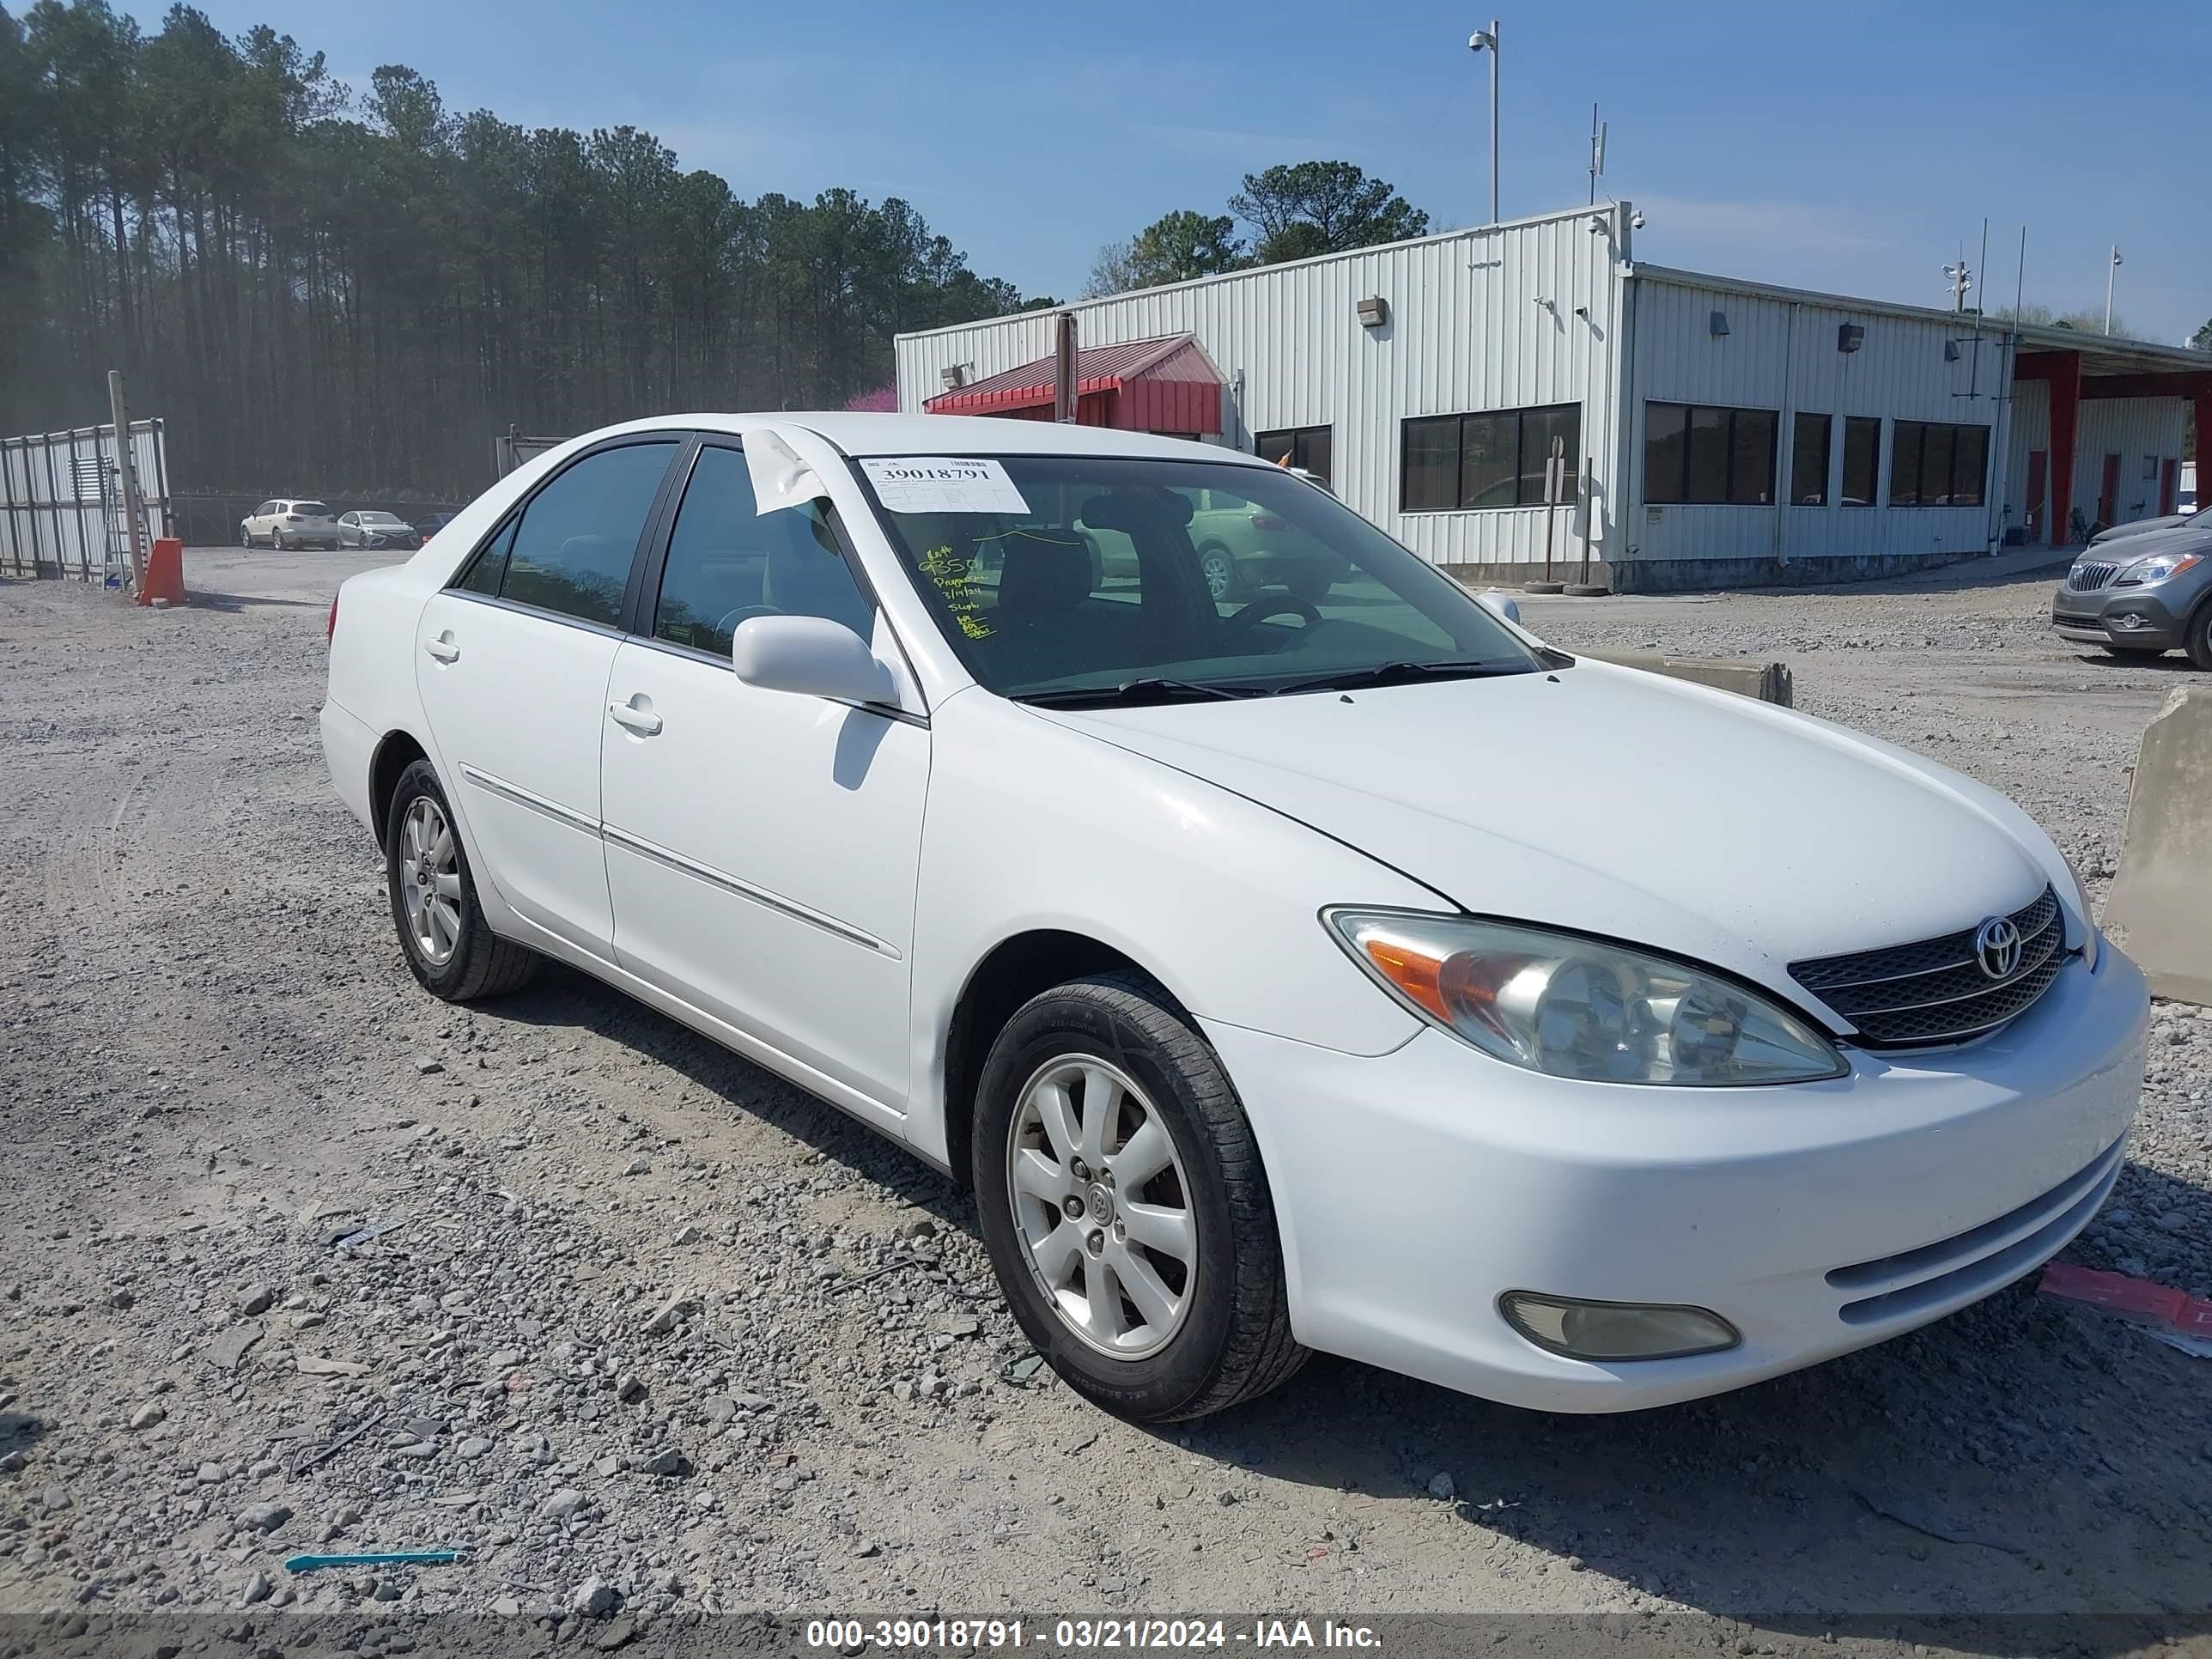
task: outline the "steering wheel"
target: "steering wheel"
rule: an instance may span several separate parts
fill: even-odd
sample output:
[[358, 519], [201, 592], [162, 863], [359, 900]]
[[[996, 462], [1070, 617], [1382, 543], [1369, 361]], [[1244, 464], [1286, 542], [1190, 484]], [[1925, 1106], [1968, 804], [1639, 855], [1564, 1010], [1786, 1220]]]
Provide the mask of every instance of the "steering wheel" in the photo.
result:
[[1276, 616], [1297, 614], [1310, 627], [1324, 620], [1314, 604], [1286, 591], [1268, 591], [1262, 593], [1224, 620], [1224, 627], [1234, 629], [1248, 628]]

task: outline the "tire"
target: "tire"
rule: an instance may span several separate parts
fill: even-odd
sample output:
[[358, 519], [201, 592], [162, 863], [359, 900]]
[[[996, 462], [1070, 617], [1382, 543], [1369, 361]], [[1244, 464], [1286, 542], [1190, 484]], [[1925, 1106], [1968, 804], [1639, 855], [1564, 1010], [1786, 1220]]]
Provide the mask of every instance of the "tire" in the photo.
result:
[[[432, 766], [419, 759], [404, 772], [392, 798], [385, 832], [388, 899], [404, 954], [416, 980], [434, 995], [451, 1002], [465, 1002], [516, 991], [534, 977], [543, 960], [535, 951], [494, 934], [484, 920], [465, 850], [452, 824], [451, 810]], [[409, 880], [416, 864], [407, 844], [413, 829], [425, 818], [442, 826], [450, 842], [450, 859], [433, 860], [435, 873], [453, 877], [451, 886], [441, 882], [430, 890], [452, 904], [451, 924], [432, 923], [430, 945], [419, 936], [410, 902], [428, 903], [424, 889]], [[418, 819], [417, 803], [428, 804]]]
[[241, 525], [240, 541], [241, 549], [250, 550], [252, 545], [251, 532], [245, 526]]
[[[1158, 1423], [1200, 1417], [1256, 1398], [1291, 1378], [1309, 1355], [1291, 1335], [1279, 1237], [1270, 1191], [1250, 1126], [1218, 1058], [1157, 986], [1134, 975], [1103, 974], [1062, 984], [1032, 999], [1015, 1012], [994, 1042], [979, 1084], [971, 1170], [984, 1239], [1010, 1307], [1030, 1342], [1069, 1385], [1091, 1402], [1133, 1421]], [[1113, 1085], [1113, 1127], [1091, 1139], [1081, 1131], [1100, 1078]], [[1108, 1135], [1118, 1142], [1083, 1182], [1071, 1179], [1083, 1145], [1102, 1147]], [[1145, 1231], [1183, 1242], [1184, 1256], [1156, 1249], [1130, 1231], [1143, 1206]], [[1163, 1158], [1169, 1162], [1116, 1193], [1112, 1172]], [[1058, 1133], [1047, 1127], [1044, 1098], [1059, 1088]], [[1176, 1304], [1173, 1315], [1146, 1316], [1139, 1303], [1164, 1307], [1163, 1291]], [[1103, 1286], [1105, 1315], [1089, 1314], [1091, 1286]], [[1150, 1288], [1140, 1295], [1122, 1288], [1149, 1267]], [[1014, 1189], [1018, 1162], [1032, 1172], [1018, 1199]], [[1063, 1276], [1054, 1296], [1041, 1259]], [[1151, 1127], [1166, 1133], [1164, 1153]]]
[[2185, 631], [2185, 649], [2192, 665], [2201, 672], [2212, 672], [2212, 596], [2200, 600]]
[[1199, 550], [1200, 573], [1206, 583], [1211, 597], [1217, 602], [1234, 598], [1242, 587], [1234, 556], [1226, 548], [1217, 543]]

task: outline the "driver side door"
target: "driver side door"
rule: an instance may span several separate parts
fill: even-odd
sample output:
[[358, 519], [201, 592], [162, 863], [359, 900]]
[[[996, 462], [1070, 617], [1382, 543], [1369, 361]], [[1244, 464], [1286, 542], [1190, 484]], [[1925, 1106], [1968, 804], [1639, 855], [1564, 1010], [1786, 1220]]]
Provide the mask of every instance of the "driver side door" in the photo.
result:
[[698, 452], [662, 546], [643, 571], [635, 630], [615, 653], [599, 744], [605, 858], [620, 965], [827, 1079], [839, 1102], [894, 1134], [902, 1133], [909, 1082], [908, 998], [921, 818], [931, 754], [927, 719], [909, 710], [860, 707], [739, 682], [729, 660], [732, 631], [751, 615], [799, 614], [826, 617], [873, 639], [880, 655], [897, 650], [820, 502], [758, 514], [745, 459], [734, 441], [706, 439]]

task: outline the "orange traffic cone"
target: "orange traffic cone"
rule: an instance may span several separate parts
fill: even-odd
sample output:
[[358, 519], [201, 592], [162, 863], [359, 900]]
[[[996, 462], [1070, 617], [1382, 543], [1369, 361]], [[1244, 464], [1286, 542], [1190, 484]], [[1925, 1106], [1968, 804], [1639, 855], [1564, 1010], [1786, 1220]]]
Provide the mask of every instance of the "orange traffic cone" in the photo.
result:
[[137, 602], [141, 605], [182, 605], [185, 599], [182, 571], [183, 543], [180, 538], [163, 538], [153, 541], [145, 574], [145, 580]]

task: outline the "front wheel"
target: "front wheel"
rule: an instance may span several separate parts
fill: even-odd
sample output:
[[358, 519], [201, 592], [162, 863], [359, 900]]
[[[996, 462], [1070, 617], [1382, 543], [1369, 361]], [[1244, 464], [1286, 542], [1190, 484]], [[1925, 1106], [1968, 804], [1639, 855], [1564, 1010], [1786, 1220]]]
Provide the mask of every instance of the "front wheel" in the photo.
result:
[[463, 1002], [516, 990], [534, 976], [542, 960], [534, 951], [493, 934], [483, 918], [465, 854], [435, 772], [427, 761], [417, 760], [402, 775], [386, 821], [387, 887], [393, 919], [410, 969], [422, 987], [448, 1001]]
[[2200, 671], [2212, 672], [2212, 596], [2199, 602], [2185, 631], [2185, 647], [2191, 665]]
[[1076, 1391], [1109, 1411], [1142, 1423], [1196, 1418], [1255, 1398], [1290, 1378], [1308, 1356], [1291, 1334], [1283, 1263], [1272, 1197], [1249, 1121], [1215, 1054], [1155, 985], [1133, 975], [1103, 975], [1064, 984], [1030, 1000], [999, 1034], [980, 1081], [972, 1171], [985, 1243], [1013, 1314], [1033, 1345]]

